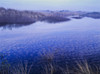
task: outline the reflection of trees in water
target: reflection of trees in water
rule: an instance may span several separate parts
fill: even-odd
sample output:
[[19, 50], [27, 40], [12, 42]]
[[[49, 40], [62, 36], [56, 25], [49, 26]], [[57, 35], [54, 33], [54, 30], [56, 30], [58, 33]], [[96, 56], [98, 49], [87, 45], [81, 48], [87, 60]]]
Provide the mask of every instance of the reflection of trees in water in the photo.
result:
[[[1, 27], [4, 29], [8, 29], [17, 28], [30, 25], [33, 23], [29, 23], [19, 24], [8, 24], [4, 23], [6, 24], [2, 23], [4, 24], [0, 24], [0, 28]], [[34, 21], [34, 23], [35, 23], [35, 22]]]
[[[34, 22], [26, 22], [28, 23], [24, 22], [20, 22], [22, 23], [0, 23], [0, 27], [3, 27], [3, 29], [9, 28], [9, 29], [22, 27], [23, 26], [27, 26], [33, 24], [31, 23], [36, 23]], [[46, 17], [40, 20], [48, 23], [57, 23], [67, 21], [71, 20], [70, 19], [61, 17], [51, 16], [50, 17]]]
[[60, 22], [69, 21], [71, 19], [68, 18], [56, 16], [49, 16], [44, 18], [40, 21], [45, 21], [49, 23], [56, 23]]

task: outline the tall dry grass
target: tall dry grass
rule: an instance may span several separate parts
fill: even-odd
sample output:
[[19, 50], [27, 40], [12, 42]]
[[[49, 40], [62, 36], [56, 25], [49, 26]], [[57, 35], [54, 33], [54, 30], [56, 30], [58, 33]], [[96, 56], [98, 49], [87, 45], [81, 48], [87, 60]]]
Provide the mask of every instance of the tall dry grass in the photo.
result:
[[54, 74], [55, 68], [53, 65], [53, 64], [50, 63], [50, 64], [44, 66], [44, 74]]
[[90, 65], [85, 59], [84, 61], [78, 62], [77, 63], [78, 68], [76, 70], [77, 74], [100, 74], [100, 68], [94, 65]]
[[[45, 73], [43, 74], [57, 74], [54, 72], [58, 71], [56, 67], [57, 65], [59, 68], [59, 70], [62, 71], [60, 74], [100, 74], [100, 68], [99, 67], [92, 64], [88, 64], [90, 63], [85, 60], [81, 60], [76, 62], [74, 60], [73, 62], [75, 63], [74, 67], [71, 68], [73, 69], [69, 69], [69, 67], [66, 63], [65, 66], [66, 64], [66, 68], [63, 68], [61, 67], [53, 61], [55, 57], [55, 53], [51, 53], [50, 51], [48, 52], [43, 52], [42, 56], [41, 54], [43, 60], [49, 62], [45, 64], [47, 65], [44, 66], [44, 69]], [[67, 62], [67, 61], [66, 60], [66, 62]], [[62, 61], [62, 63], [63, 63], [63, 62]], [[55, 65], [56, 65], [56, 66], [55, 66]]]
[[[75, 62], [76, 61], [72, 61], [75, 63], [73, 67], [71, 68], [69, 68], [70, 65], [65, 64], [66, 67], [62, 67], [54, 61], [55, 57], [55, 53], [53, 53], [49, 51], [47, 53], [46, 51], [42, 53], [41, 56], [41, 60], [39, 61], [43, 61], [41, 62], [45, 64], [42, 65], [42, 70], [40, 70], [41, 72], [39, 73], [44, 74], [100, 74], [100, 65], [99, 67], [92, 64], [89, 64], [91, 63], [85, 60], [83, 62], [83, 60]], [[29, 62], [25, 61], [24, 63], [21, 62], [15, 66], [13, 66], [15, 67], [9, 66], [13, 68], [10, 69], [10, 72], [5, 71], [8, 70], [3, 67], [3, 69], [0, 73], [1, 74], [30, 74], [31, 73], [32, 74], [32, 72], [30, 72], [35, 70], [35, 67], [33, 70], [32, 66], [33, 68], [33, 64], [30, 65]]]
[[18, 66], [13, 67], [12, 71], [11, 69], [11, 74], [30, 74], [30, 72], [32, 68], [33, 64], [29, 65], [29, 63], [27, 61], [23, 63], [22, 62], [17, 65]]

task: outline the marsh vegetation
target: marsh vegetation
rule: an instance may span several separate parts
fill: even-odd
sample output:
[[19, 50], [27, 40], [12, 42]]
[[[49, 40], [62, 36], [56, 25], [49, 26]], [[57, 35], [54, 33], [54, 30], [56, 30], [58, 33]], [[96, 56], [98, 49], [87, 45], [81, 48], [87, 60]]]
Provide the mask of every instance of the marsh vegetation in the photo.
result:
[[[40, 58], [41, 57], [39, 61], [36, 61], [41, 64], [39, 65], [37, 64], [32, 61], [24, 60], [20, 60], [20, 62], [18, 62], [15, 64], [10, 65], [9, 61], [8, 63], [7, 60], [4, 58], [7, 56], [3, 55], [0, 55], [0, 63], [1, 61], [0, 66], [0, 74], [100, 74], [100, 65], [97, 65], [89, 63], [89, 61], [85, 59], [71, 61], [69, 62], [70, 64], [66, 64], [68, 63], [68, 61], [60, 62], [62, 63], [56, 63], [59, 61], [55, 60], [58, 58], [55, 57], [55, 53], [50, 53], [50, 51], [46, 52], [44, 52], [40, 54]], [[70, 62], [75, 63], [73, 64], [70, 63]], [[38, 65], [38, 68], [35, 66]], [[60, 58], [63, 56], [59, 56]], [[67, 59], [62, 59], [65, 60]]]

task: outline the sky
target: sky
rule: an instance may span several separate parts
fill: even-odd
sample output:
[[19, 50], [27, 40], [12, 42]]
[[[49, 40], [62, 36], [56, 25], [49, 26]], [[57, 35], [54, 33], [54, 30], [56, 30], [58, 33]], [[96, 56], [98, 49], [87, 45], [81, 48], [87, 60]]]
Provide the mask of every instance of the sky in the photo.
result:
[[22, 10], [66, 10], [81, 11], [99, 11], [100, 13], [100, 0], [0, 0], [0, 7], [10, 8]]

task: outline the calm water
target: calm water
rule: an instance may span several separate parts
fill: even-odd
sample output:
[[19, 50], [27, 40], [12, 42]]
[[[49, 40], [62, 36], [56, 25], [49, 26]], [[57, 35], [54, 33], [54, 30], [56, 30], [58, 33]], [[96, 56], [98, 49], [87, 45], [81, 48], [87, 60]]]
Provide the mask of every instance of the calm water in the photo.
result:
[[[34, 57], [35, 61], [40, 54], [40, 53], [44, 52], [48, 52], [48, 51], [52, 53], [57, 52], [58, 56], [60, 52], [60, 56], [61, 55], [78, 56], [78, 57], [83, 56], [93, 56], [94, 61], [95, 60], [100, 59], [100, 39], [100, 19], [84, 18], [82, 19], [72, 19], [71, 21], [59, 23], [54, 23], [38, 22], [33, 24], [27, 25], [11, 25], [1, 26], [0, 29], [0, 52], [7, 53], [8, 55], [8, 59], [12, 60], [12, 61], [20, 58], [23, 59], [30, 59], [30, 60]], [[29, 57], [31, 58], [28, 58]], [[98, 58], [95, 58], [96, 57]]]

